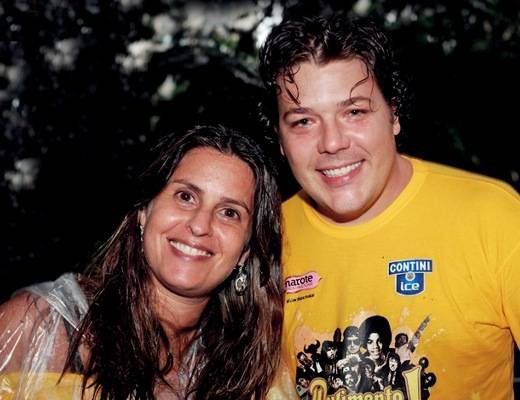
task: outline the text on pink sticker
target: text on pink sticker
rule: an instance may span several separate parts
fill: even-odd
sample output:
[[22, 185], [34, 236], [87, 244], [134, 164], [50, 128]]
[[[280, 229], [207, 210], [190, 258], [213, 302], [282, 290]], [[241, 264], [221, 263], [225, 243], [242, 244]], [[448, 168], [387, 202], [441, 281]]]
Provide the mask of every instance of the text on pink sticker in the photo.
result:
[[286, 278], [285, 283], [285, 289], [286, 293], [295, 293], [304, 290], [312, 289], [316, 287], [318, 283], [321, 278], [317, 272], [312, 271], [303, 275], [297, 276], [291, 276]]

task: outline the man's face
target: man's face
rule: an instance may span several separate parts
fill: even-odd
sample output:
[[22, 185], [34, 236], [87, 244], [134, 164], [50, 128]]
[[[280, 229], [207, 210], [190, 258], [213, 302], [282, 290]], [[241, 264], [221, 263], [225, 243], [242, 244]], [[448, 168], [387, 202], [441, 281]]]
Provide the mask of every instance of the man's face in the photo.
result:
[[374, 360], [379, 360], [382, 356], [382, 351], [383, 345], [379, 334], [375, 332], [374, 332], [369, 335], [369, 336], [367, 340], [367, 349], [369, 357]]
[[366, 377], [371, 378], [373, 375], [374, 370], [370, 364], [365, 364], [363, 368], [363, 370], [365, 374]]
[[353, 334], [348, 336], [346, 340], [347, 342], [347, 349], [348, 353], [353, 354], [359, 352], [360, 348], [360, 340], [358, 336]]
[[304, 354], [300, 354], [298, 357], [298, 359], [301, 365], [305, 367], [312, 365], [312, 361], [305, 355]]
[[[278, 107], [279, 113], [278, 128], [282, 151], [285, 155], [296, 178], [306, 193], [316, 202], [318, 211], [335, 223], [356, 223], [370, 219], [384, 210], [397, 196], [408, 182], [411, 172], [411, 165], [396, 153], [395, 137], [400, 131], [399, 121], [383, 97], [379, 88], [368, 72], [364, 63], [356, 59], [329, 62], [322, 66], [308, 61], [294, 67], [294, 83], [285, 82], [280, 77], [278, 81], [282, 91], [278, 96]], [[297, 97], [298, 103], [292, 100], [289, 93]]]
[[398, 366], [398, 361], [394, 358], [390, 358], [388, 362], [388, 364], [390, 371], [396, 371]]
[[406, 344], [407, 344], [408, 340], [408, 336], [405, 334], [399, 334], [396, 341], [396, 347], [400, 347]]
[[345, 378], [344, 378], [346, 386], [350, 386], [349, 387], [353, 386], [356, 382], [355, 372], [350, 371], [345, 374]]
[[335, 389], [336, 389], [340, 388], [343, 384], [343, 380], [342, 382], [341, 378], [336, 377], [333, 381], [332, 383], [332, 387]]
[[336, 349], [331, 347], [332, 348], [327, 349], [326, 352], [327, 358], [330, 360], [334, 359], [336, 355], [337, 350]]

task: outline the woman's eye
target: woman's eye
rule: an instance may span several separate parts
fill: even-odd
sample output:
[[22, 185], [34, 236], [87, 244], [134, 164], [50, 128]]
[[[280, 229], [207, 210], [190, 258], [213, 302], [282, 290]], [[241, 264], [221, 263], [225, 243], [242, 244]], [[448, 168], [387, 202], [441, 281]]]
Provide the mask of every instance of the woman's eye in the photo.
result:
[[184, 191], [180, 191], [176, 193], [176, 197], [182, 201], [185, 202], [189, 202], [193, 201], [193, 197], [191, 193]]
[[235, 210], [231, 208], [227, 208], [223, 210], [223, 215], [228, 218], [237, 219], [241, 218], [240, 217], [240, 214]]

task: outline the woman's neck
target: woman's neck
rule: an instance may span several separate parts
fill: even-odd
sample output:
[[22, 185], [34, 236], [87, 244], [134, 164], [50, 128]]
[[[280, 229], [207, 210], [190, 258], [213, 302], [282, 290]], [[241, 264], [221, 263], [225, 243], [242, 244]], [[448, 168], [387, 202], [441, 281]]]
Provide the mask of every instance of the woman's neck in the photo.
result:
[[179, 339], [187, 336], [188, 342], [197, 328], [201, 315], [210, 298], [187, 298], [178, 296], [170, 292], [164, 288], [156, 288], [155, 305], [157, 314], [160, 322], [168, 337], [178, 337]]

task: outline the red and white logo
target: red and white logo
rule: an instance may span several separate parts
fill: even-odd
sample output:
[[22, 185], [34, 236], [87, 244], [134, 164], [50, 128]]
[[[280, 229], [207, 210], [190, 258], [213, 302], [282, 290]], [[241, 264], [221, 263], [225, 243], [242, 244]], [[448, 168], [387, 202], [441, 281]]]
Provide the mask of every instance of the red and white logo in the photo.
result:
[[286, 293], [295, 293], [304, 290], [314, 289], [318, 284], [322, 277], [316, 272], [312, 271], [303, 275], [297, 276], [291, 276], [286, 278], [285, 283], [285, 289]]

